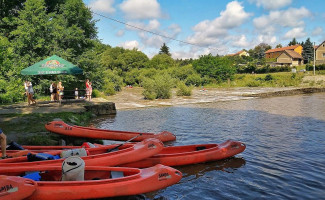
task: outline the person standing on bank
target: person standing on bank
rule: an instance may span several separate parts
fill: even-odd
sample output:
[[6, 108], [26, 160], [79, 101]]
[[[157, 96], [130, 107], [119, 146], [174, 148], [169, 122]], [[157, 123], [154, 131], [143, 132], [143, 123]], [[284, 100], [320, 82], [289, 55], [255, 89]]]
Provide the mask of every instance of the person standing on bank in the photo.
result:
[[3, 159], [7, 158], [6, 151], [7, 144], [6, 139], [7, 139], [6, 136], [0, 128], [0, 138], [1, 150], [2, 156], [1, 158]]
[[91, 97], [89, 96], [91, 96], [90, 92], [91, 88], [90, 90], [91, 86], [91, 83], [90, 85], [89, 79], [86, 79], [86, 84], [85, 82], [86, 88], [86, 99], [89, 99], [89, 101]]
[[62, 96], [65, 94], [63, 93], [64, 87], [62, 86], [62, 82], [60, 81], [57, 86], [57, 91], [59, 99], [60, 100], [62, 100]]
[[25, 80], [24, 85], [25, 93], [28, 103], [29, 106], [30, 104], [30, 100], [28, 92], [28, 88], [27, 84], [28, 86], [28, 82], [29, 81]]
[[27, 84], [28, 90], [28, 94], [29, 102], [29, 106], [31, 101], [33, 103], [31, 104], [36, 104], [36, 100], [33, 98], [34, 92], [32, 85], [32, 84], [29, 80]]

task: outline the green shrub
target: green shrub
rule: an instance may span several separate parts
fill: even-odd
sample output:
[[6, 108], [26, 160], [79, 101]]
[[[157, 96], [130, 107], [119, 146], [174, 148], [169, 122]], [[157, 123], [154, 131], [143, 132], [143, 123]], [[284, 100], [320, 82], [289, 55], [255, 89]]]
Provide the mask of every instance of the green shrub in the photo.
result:
[[102, 95], [100, 91], [96, 89], [95, 88], [92, 92], [92, 97], [95, 98], [101, 97]]
[[191, 96], [193, 87], [189, 86], [191, 87], [185, 86], [187, 85], [183, 82], [179, 82], [179, 83], [177, 87], [176, 95], [179, 96]]
[[189, 85], [200, 86], [202, 83], [202, 79], [200, 75], [196, 73], [194, 74], [192, 74], [188, 76], [185, 82], [185, 84], [189, 86]]
[[171, 97], [171, 88], [173, 87], [174, 83], [173, 84], [174, 81], [169, 74], [165, 73], [163, 74], [154, 76], [153, 79], [148, 79], [150, 78], [145, 79], [142, 84], [145, 90], [144, 90], [143, 94], [146, 100], [147, 99], [154, 99], [158, 98], [161, 99], [167, 99]]
[[270, 81], [274, 79], [272, 75], [271, 74], [267, 74], [264, 79], [266, 81]]

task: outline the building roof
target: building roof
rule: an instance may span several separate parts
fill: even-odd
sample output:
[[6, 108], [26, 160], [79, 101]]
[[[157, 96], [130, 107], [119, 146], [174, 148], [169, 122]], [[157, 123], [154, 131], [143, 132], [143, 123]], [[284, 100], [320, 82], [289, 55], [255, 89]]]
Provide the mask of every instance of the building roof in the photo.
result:
[[298, 44], [296, 45], [294, 45], [286, 47], [279, 48], [271, 49], [265, 52], [266, 53], [280, 52], [286, 50], [293, 50], [302, 45]]
[[[284, 54], [285, 53], [292, 58], [301, 59], [303, 59], [303, 57], [298, 53], [293, 50], [284, 50]], [[279, 57], [281, 55], [280, 53]]]
[[233, 54], [229, 54], [228, 56], [234, 56], [239, 55], [244, 52], [247, 52], [244, 50], [242, 50], [238, 52]]

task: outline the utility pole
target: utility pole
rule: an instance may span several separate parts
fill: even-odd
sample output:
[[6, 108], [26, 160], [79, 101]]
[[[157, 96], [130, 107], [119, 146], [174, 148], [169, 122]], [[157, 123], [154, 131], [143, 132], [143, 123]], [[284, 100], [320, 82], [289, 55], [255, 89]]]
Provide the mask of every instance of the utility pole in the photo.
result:
[[315, 76], [315, 65], [316, 57], [315, 48], [316, 50], [315, 45], [315, 41], [314, 43], [314, 47], [313, 45], [314, 51], [314, 57], [313, 61], [314, 59], [313, 66], [313, 72]]

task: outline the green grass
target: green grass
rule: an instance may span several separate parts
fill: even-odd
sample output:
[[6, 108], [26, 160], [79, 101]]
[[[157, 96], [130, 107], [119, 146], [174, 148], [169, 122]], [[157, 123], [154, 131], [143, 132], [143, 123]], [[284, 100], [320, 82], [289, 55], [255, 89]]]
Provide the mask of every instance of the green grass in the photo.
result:
[[234, 78], [235, 79], [230, 82], [230, 85], [228, 82], [224, 82], [219, 84], [211, 84], [206, 87], [215, 87], [219, 88], [221, 87], [225, 88], [230, 87], [280, 87], [299, 86], [301, 83], [304, 76], [304, 74], [302, 73], [296, 73], [294, 74], [290, 72], [277, 72], [279, 73], [261, 74], [236, 74]]
[[64, 122], [72, 124], [84, 126], [88, 126], [89, 121], [91, 120], [93, 116], [91, 112], [79, 113], [73, 113], [67, 112], [65, 113], [55, 113], [45, 114], [41, 113], [27, 114], [15, 114], [1, 115], [3, 120], [0, 120], [0, 126], [6, 134], [8, 138], [8, 143], [12, 140], [17, 142], [21, 144], [36, 145], [58, 145], [60, 140], [64, 139], [69, 141], [69, 143], [74, 143], [75, 138], [72, 139], [68, 137], [61, 136], [57, 134], [49, 133], [45, 128], [46, 123], [55, 119], [62, 119]]

